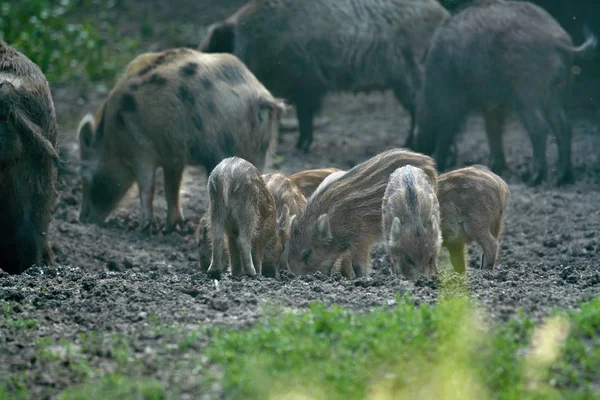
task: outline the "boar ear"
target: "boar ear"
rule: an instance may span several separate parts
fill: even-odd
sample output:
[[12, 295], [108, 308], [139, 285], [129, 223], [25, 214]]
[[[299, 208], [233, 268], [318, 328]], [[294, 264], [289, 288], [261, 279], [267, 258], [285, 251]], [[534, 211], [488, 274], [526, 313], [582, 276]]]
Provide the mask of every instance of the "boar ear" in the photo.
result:
[[89, 150], [92, 146], [94, 138], [94, 117], [88, 113], [81, 121], [79, 125], [78, 130], [79, 145], [81, 150]]
[[401, 232], [401, 227], [400, 220], [398, 217], [394, 217], [391, 229], [390, 236], [390, 244], [398, 242], [400, 240]]
[[322, 240], [327, 242], [331, 240], [333, 237], [331, 230], [328, 214], [323, 214], [319, 216], [317, 224], [318, 231], [321, 239]]
[[233, 54], [235, 42], [235, 25], [230, 22], [217, 22], [210, 26], [207, 31], [207, 35], [199, 46], [199, 50], [206, 53], [228, 53]]

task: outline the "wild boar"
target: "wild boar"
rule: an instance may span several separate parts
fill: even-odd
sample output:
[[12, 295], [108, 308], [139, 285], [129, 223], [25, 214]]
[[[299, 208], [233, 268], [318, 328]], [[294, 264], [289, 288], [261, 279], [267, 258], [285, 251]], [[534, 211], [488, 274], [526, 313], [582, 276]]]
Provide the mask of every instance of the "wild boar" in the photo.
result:
[[[269, 191], [274, 199], [277, 216], [277, 233], [279, 237], [279, 241], [270, 243], [267, 247], [263, 264], [263, 275], [273, 275], [278, 279], [283, 249], [283, 245], [289, 240], [291, 216], [300, 214], [306, 203], [306, 198], [297, 186], [293, 184], [287, 176], [281, 173], [271, 173], [262, 175]], [[282, 246], [275, 251], [272, 247], [276, 244]]]
[[291, 236], [284, 257], [288, 262], [288, 268], [295, 274], [309, 274], [319, 271], [329, 274], [336, 259], [344, 252], [351, 255], [352, 270], [356, 277], [366, 276], [370, 272], [371, 264], [370, 252], [375, 241], [382, 236], [381, 209], [384, 195], [390, 175], [397, 169], [405, 165], [413, 165], [424, 170], [435, 190], [437, 176], [435, 164], [432, 158], [403, 149], [392, 149], [383, 152], [357, 165], [313, 194], [308, 200], [303, 212], [298, 217], [292, 217], [291, 228]]
[[572, 127], [565, 111], [572, 87], [572, 61], [592, 55], [597, 47], [597, 38], [587, 29], [585, 43], [574, 48], [571, 38], [553, 17], [541, 7], [525, 1], [484, 0], [475, 2], [451, 17], [434, 34], [423, 65], [423, 83], [417, 97], [417, 109], [414, 150], [434, 156], [440, 173], [446, 171], [448, 154], [452, 148], [457, 135], [470, 111], [482, 110], [489, 147], [491, 170], [500, 176], [507, 169], [502, 139], [507, 114], [513, 110], [528, 133], [533, 149], [533, 169], [529, 181], [530, 185], [539, 185], [547, 176], [546, 148], [548, 133], [556, 137], [559, 155], [557, 185], [567, 184], [574, 181], [571, 157]]
[[200, 51], [215, 53], [231, 53], [240, 58], [274, 95], [285, 98], [296, 107], [300, 135], [296, 146], [307, 153], [313, 140], [313, 117], [320, 111], [324, 95], [329, 92], [354, 92], [392, 89], [397, 99], [411, 116], [411, 131], [414, 124], [415, 94], [420, 84], [417, 63], [421, 58], [435, 29], [449, 16], [449, 12], [435, 0], [249, 0], [247, 4], [226, 19], [211, 25], [199, 46]]
[[222, 262], [223, 244], [226, 235], [228, 246], [232, 276], [238, 277], [244, 274], [251, 277], [262, 273], [262, 266], [266, 248], [271, 243], [270, 248], [272, 252], [281, 254], [281, 244], [278, 239], [275, 203], [258, 169], [248, 161], [237, 157], [231, 157], [223, 160], [213, 170], [208, 179], [209, 206], [208, 211], [212, 241], [212, 256], [210, 265], [207, 272], [211, 277], [219, 277], [226, 268]]
[[323, 168], [321, 169], [314, 169], [298, 172], [289, 176], [289, 179], [302, 191], [303, 195], [307, 198], [311, 196], [312, 194], [325, 178], [335, 172], [342, 171], [337, 168]]
[[15, 49], [0, 39], [0, 209], [0, 268], [10, 274], [19, 274], [34, 265], [40, 266], [53, 264], [54, 255], [49, 245], [48, 230], [54, 211], [57, 194], [56, 186], [58, 155], [56, 150], [57, 128], [55, 110], [48, 82], [40, 68], [25, 55]]
[[179, 191], [184, 168], [189, 165], [203, 166], [209, 174], [222, 159], [232, 156], [242, 157], [262, 170], [277, 139], [278, 124], [284, 109], [283, 102], [274, 98], [244, 65], [235, 57], [228, 54], [212, 55], [185, 48], [176, 48], [161, 52], [141, 54], [131, 62], [94, 118], [88, 114], [80, 123], [79, 134], [83, 196], [80, 218], [83, 222], [99, 223], [105, 220], [132, 185], [137, 181], [143, 216], [142, 229], [153, 230], [153, 202], [156, 168], [163, 167], [165, 194], [168, 205], [166, 231], [169, 232], [183, 224], [184, 218], [181, 208]]
[[510, 194], [508, 186], [501, 177], [495, 174], [487, 167], [480, 165], [474, 165], [442, 174], [438, 177], [438, 189], [437, 194], [440, 206], [443, 246], [449, 250], [450, 257], [454, 270], [461, 273], [465, 271], [467, 262], [466, 247], [472, 241], [479, 243], [483, 251], [480, 267], [490, 270], [494, 268], [499, 250], [499, 241], [503, 228], [503, 217]]
[[398, 275], [402, 274], [406, 279], [415, 280], [419, 275], [432, 276], [437, 273], [437, 259], [442, 242], [440, 227], [440, 209], [437, 197], [428, 177], [422, 169], [410, 165], [406, 165], [398, 169], [391, 174], [383, 199], [382, 210], [382, 227], [387, 252], [392, 268], [392, 272]]

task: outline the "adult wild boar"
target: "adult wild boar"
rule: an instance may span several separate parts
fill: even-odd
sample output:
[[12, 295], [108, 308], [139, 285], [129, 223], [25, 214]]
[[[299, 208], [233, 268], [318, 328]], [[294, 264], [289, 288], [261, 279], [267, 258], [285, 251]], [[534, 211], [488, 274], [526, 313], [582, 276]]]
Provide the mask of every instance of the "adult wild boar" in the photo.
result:
[[410, 280], [414, 280], [420, 275], [433, 276], [437, 271], [437, 259], [442, 242], [442, 237], [440, 229], [440, 209], [437, 196], [427, 176], [423, 170], [411, 165], [406, 165], [396, 170], [390, 177], [383, 200], [382, 209], [382, 225], [386, 248], [392, 268], [392, 272], [397, 275], [401, 275]]
[[435, 29], [449, 16], [448, 11], [435, 0], [249, 0], [247, 4], [226, 19], [210, 26], [207, 34], [200, 44], [200, 51], [215, 53], [227, 52], [237, 55], [274, 95], [285, 98], [296, 106], [300, 135], [297, 144], [298, 148], [308, 151], [313, 139], [313, 119], [321, 107], [322, 99], [327, 92], [346, 91], [354, 92], [392, 89], [396, 97], [411, 116], [411, 130], [414, 123], [415, 93], [420, 84], [416, 64], [421, 58]]
[[49, 245], [47, 233], [54, 209], [57, 194], [56, 181], [58, 155], [56, 148], [57, 129], [55, 111], [48, 82], [40, 68], [26, 56], [0, 40], [0, 209], [0, 268], [11, 274], [18, 274], [34, 265], [40, 266], [53, 264], [53, 253]]
[[467, 263], [467, 245], [474, 240], [482, 249], [481, 268], [490, 270], [494, 268], [499, 250], [499, 241], [503, 228], [504, 213], [507, 206], [510, 194], [509, 188], [502, 178], [495, 174], [486, 167], [481, 165], [474, 165], [441, 174], [438, 179], [438, 198], [440, 207], [443, 244], [449, 251], [450, 259], [455, 271], [464, 273]]
[[530, 184], [539, 185], [547, 176], [546, 149], [548, 133], [555, 136], [558, 148], [558, 184], [565, 184], [573, 181], [571, 154], [572, 128], [565, 110], [572, 87], [572, 68], [574, 59], [587, 56], [593, 53], [597, 45], [597, 38], [587, 30], [585, 43], [575, 48], [571, 38], [559, 24], [542, 8], [526, 1], [483, 0], [474, 2], [451, 17], [436, 32], [431, 41], [423, 66], [423, 84], [417, 98], [417, 111], [414, 150], [427, 154], [433, 154], [440, 171], [446, 170], [448, 153], [469, 112], [479, 110], [483, 113], [490, 152], [491, 170], [500, 175], [506, 170], [506, 162], [502, 140], [506, 116], [509, 111], [514, 111], [528, 133], [533, 149], [533, 167]]
[[212, 243], [212, 259], [207, 272], [210, 276], [219, 277], [227, 268], [222, 258], [225, 236], [227, 239], [232, 275], [238, 277], [242, 275], [253, 277], [257, 274], [262, 274], [263, 258], [278, 260], [281, 253], [281, 244], [276, 230], [277, 226], [275, 204], [274, 200], [257, 168], [247, 161], [235, 156], [221, 161], [210, 174], [208, 181], [209, 207], [208, 211]]
[[282, 258], [287, 259], [290, 271], [295, 274], [308, 274], [320, 271], [327, 274], [331, 273], [332, 267], [338, 258], [345, 255], [350, 257], [354, 276], [359, 277], [367, 275], [370, 271], [371, 263], [370, 252], [376, 240], [381, 237], [382, 223], [382, 202], [390, 175], [397, 169], [405, 165], [413, 165], [424, 170], [430, 180], [431, 185], [436, 188], [437, 173], [433, 159], [427, 156], [402, 149], [392, 149], [381, 153], [357, 165], [329, 183], [321, 190], [317, 190], [308, 200], [303, 212], [298, 217], [292, 217], [291, 228], [291, 236]]
[[184, 221], [180, 203], [179, 190], [184, 169], [188, 165], [203, 166], [209, 174], [222, 159], [232, 156], [242, 157], [262, 169], [276, 140], [279, 120], [284, 110], [282, 102], [274, 98], [244, 65], [235, 57], [228, 54], [212, 55], [185, 48], [177, 48], [161, 52], [141, 54], [131, 62], [94, 118], [88, 114], [82, 121], [79, 128], [80, 155], [82, 162], [83, 197], [80, 220], [97, 223], [104, 221], [132, 185], [137, 181], [143, 215], [142, 228], [151, 230], [153, 222], [153, 203], [156, 167], [163, 167], [165, 192], [168, 207], [166, 231], [171, 231]]

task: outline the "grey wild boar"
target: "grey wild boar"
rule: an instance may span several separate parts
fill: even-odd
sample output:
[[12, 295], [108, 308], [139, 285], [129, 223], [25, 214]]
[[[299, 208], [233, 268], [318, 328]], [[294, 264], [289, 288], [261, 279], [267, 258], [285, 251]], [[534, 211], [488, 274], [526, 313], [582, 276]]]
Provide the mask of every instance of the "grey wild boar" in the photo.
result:
[[303, 212], [298, 217], [292, 217], [290, 240], [283, 258], [287, 260], [290, 271], [296, 275], [309, 274], [319, 271], [330, 275], [334, 264], [339, 257], [345, 254], [351, 263], [354, 277], [368, 276], [371, 266], [371, 258], [370, 253], [375, 241], [381, 237], [381, 206], [390, 175], [397, 169], [405, 165], [413, 165], [424, 170], [430, 180], [432, 187], [436, 187], [437, 174], [433, 158], [402, 149], [392, 149], [381, 153], [357, 165], [313, 194], [308, 200]]
[[274, 98], [244, 65], [234, 56], [227, 54], [212, 55], [185, 48], [176, 48], [160, 52], [142, 54], [132, 61], [95, 116], [88, 115], [80, 122], [79, 135], [83, 197], [80, 218], [83, 222], [101, 223], [116, 207], [133, 183], [137, 181], [143, 215], [142, 228], [151, 230], [153, 222], [153, 202], [156, 168], [162, 167], [164, 174], [165, 194], [168, 206], [166, 232], [171, 231], [183, 223], [184, 218], [181, 208], [179, 191], [184, 168], [189, 165], [203, 166], [209, 174], [222, 159], [232, 156], [242, 157], [262, 170], [277, 139], [278, 124], [284, 109], [283, 102]]
[[270, 252], [281, 254], [281, 245], [278, 239], [275, 203], [258, 169], [248, 161], [237, 157], [223, 159], [213, 170], [208, 179], [209, 206], [208, 211], [212, 241], [212, 258], [207, 273], [212, 277], [219, 277], [226, 267], [222, 259], [225, 236], [230, 258], [231, 272], [234, 277], [245, 275], [252, 277], [262, 273], [263, 258], [277, 259], [277, 255], [265, 254], [268, 244]]
[[500, 177], [484, 166], [474, 165], [442, 174], [438, 177], [438, 190], [437, 194], [440, 206], [443, 246], [449, 250], [450, 257], [454, 270], [461, 273], [465, 271], [467, 260], [466, 248], [470, 242], [475, 241], [481, 246], [483, 251], [481, 263], [481, 267], [490, 270], [494, 268], [499, 250], [499, 241], [503, 228], [503, 218], [510, 194], [508, 186]]
[[306, 170], [289, 175], [289, 179], [300, 189], [306, 198], [310, 197], [315, 190], [321, 183], [325, 178], [335, 172], [342, 171], [337, 168], [323, 168], [321, 169], [316, 169]]
[[437, 273], [437, 260], [442, 241], [442, 237], [440, 229], [440, 209], [437, 196], [427, 176], [423, 170], [411, 165], [407, 165], [398, 169], [391, 175], [383, 198], [382, 211], [382, 227], [386, 248], [393, 272], [397, 275], [402, 275], [411, 281], [421, 275], [432, 276]]
[[53, 215], [57, 193], [56, 187], [57, 169], [60, 160], [56, 148], [57, 129], [55, 111], [48, 83], [41, 69], [26, 56], [0, 40], [0, 209], [0, 268], [10, 274], [18, 274], [34, 265], [52, 265], [54, 256], [48, 241], [48, 229]]
[[526, 1], [483, 0], [474, 2], [451, 17], [434, 34], [423, 65], [423, 83], [417, 97], [417, 113], [413, 150], [434, 156], [440, 173], [446, 170], [450, 150], [454, 148], [454, 141], [470, 111], [482, 110], [490, 152], [490, 168], [499, 176], [507, 169], [502, 140], [506, 116], [509, 112], [514, 111], [530, 137], [533, 151], [533, 168], [529, 181], [530, 185], [539, 185], [547, 176], [546, 150], [548, 133], [556, 138], [559, 154], [557, 184], [563, 185], [574, 181], [571, 158], [572, 128], [565, 110], [572, 88], [572, 67], [575, 59], [592, 56], [597, 46], [597, 38], [586, 29], [586, 41], [578, 47], [574, 47], [570, 36], [548, 12], [538, 6]]
[[449, 17], [448, 11], [436, 0], [251, 0], [225, 20], [212, 24], [199, 46], [200, 51], [215, 53], [229, 52], [240, 58], [274, 95], [285, 98], [296, 107], [300, 135], [296, 146], [308, 152], [313, 139], [313, 119], [320, 109], [326, 92], [354, 92], [392, 89], [397, 99], [411, 116], [411, 128], [414, 124], [415, 94], [420, 84], [417, 66], [436, 27]]
[[[281, 258], [283, 250], [283, 246], [289, 239], [291, 217], [301, 213], [306, 203], [306, 198], [295, 184], [285, 175], [281, 173], [271, 173], [262, 175], [269, 191], [274, 199], [277, 216], [277, 233], [279, 237], [279, 241], [270, 243], [267, 247], [265, 258], [263, 262], [263, 275], [273, 275], [278, 279], [281, 262]], [[271, 248], [275, 245], [281, 245], [280, 251], [275, 251]]]

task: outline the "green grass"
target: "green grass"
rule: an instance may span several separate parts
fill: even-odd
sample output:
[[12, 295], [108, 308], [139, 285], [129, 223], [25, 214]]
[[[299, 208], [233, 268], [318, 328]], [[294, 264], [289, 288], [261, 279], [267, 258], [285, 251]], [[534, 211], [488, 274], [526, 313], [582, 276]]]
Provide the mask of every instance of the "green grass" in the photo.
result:
[[60, 395], [59, 400], [80, 400], [97, 399], [101, 398], [105, 399], [150, 400], [161, 400], [167, 398], [162, 383], [150, 379], [134, 380], [129, 377], [118, 374], [108, 374], [95, 381], [84, 384], [76, 388], [65, 391]]
[[221, 366], [223, 374], [222, 384], [228, 398], [239, 399], [294, 398], [328, 399], [547, 399], [591, 399], [600, 397], [600, 392], [591, 393], [590, 383], [599, 384], [600, 346], [600, 298], [583, 305], [580, 313], [561, 313], [537, 327], [524, 316], [503, 324], [486, 325], [481, 314], [467, 299], [455, 298], [444, 301], [436, 307], [423, 306], [418, 308], [403, 298], [395, 309], [380, 309], [362, 314], [335, 307], [328, 309], [320, 305], [313, 305], [309, 312], [298, 314], [276, 314], [248, 331], [216, 331], [209, 355], [213, 362]]
[[38, 321], [32, 320], [27, 320], [22, 318], [13, 319], [4, 321], [2, 325], [3, 328], [22, 330], [26, 330], [35, 328], [39, 325]]

